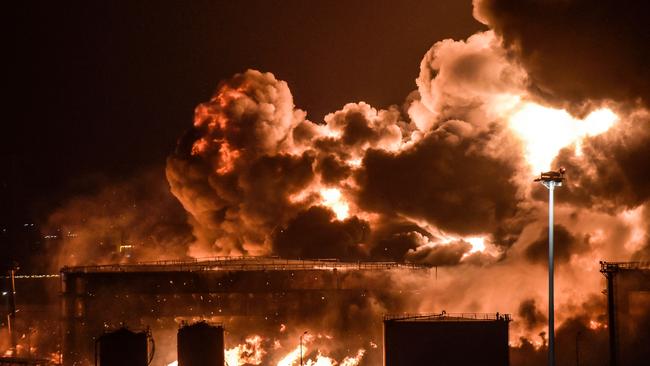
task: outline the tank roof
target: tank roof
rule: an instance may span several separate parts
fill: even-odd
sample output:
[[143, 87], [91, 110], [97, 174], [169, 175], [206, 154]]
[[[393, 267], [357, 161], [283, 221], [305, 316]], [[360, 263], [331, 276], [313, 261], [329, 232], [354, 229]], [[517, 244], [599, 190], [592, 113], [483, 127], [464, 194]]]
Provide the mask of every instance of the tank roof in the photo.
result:
[[442, 313], [408, 314], [390, 314], [384, 316], [384, 321], [405, 322], [442, 322], [449, 321], [453, 322], [468, 321], [506, 321], [508, 322], [512, 320], [510, 314], [492, 313], [446, 313], [444, 310]]

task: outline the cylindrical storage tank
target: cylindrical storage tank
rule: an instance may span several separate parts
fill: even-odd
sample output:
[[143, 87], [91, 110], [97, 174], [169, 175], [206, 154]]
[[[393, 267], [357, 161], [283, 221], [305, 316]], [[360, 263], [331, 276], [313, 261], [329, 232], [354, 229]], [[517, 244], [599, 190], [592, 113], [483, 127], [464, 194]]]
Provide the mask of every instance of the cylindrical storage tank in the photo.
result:
[[133, 332], [125, 328], [121, 328], [113, 332], [104, 334], [98, 339], [96, 360], [98, 366], [147, 366], [148, 362], [148, 333], [143, 331], [141, 332]]
[[178, 366], [224, 366], [225, 362], [224, 349], [224, 328], [220, 325], [211, 325], [206, 322], [198, 322], [191, 325], [184, 325], [179, 328], [177, 338]]

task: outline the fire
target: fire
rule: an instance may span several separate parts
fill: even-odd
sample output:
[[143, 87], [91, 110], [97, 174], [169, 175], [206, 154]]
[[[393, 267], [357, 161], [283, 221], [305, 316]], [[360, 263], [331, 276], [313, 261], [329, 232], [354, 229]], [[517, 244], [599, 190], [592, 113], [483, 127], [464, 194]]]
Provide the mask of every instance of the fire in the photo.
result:
[[250, 364], [253, 365], [257, 365], [261, 364], [263, 358], [266, 353], [262, 346], [262, 337], [258, 335], [253, 335], [246, 338], [245, 342], [225, 351], [225, 358], [228, 365], [233, 366]]
[[538, 172], [549, 170], [552, 162], [562, 148], [575, 143], [578, 154], [580, 150], [580, 143], [585, 137], [598, 135], [606, 131], [615, 123], [618, 118], [610, 109], [605, 108], [594, 111], [582, 120], [575, 119], [569, 113], [564, 110], [549, 108], [533, 103], [525, 102], [509, 117], [510, 127], [523, 141], [525, 145], [525, 155], [533, 171]]
[[589, 328], [593, 330], [596, 330], [602, 328], [606, 328], [606, 324], [604, 324], [595, 320], [590, 320], [589, 324]]
[[471, 244], [472, 248], [469, 253], [481, 252], [485, 250], [485, 238], [483, 237], [469, 237], [467, 238], [462, 239], [470, 244]]
[[363, 349], [359, 349], [354, 357], [349, 356], [344, 359], [341, 363], [340, 366], [355, 366], [359, 365], [360, 362], [365, 354], [366, 351]]
[[319, 352], [315, 360], [308, 359], [304, 364], [308, 366], [333, 366], [337, 364], [338, 363], [334, 360], [326, 356], [324, 356]]
[[486, 249], [490, 249], [486, 247], [486, 236], [476, 236], [464, 237], [452, 235], [445, 233], [440, 233], [440, 238], [439, 236], [440, 241], [437, 245], [443, 245], [448, 244], [459, 241], [463, 241], [470, 244], [471, 248], [466, 255], [473, 253], [480, 252], [486, 252]]
[[[290, 352], [278, 362], [277, 366], [291, 366], [297, 363], [298, 363], [300, 356], [300, 346], [298, 346]], [[302, 349], [303, 354], [307, 352], [307, 347], [303, 344]]]
[[335, 214], [338, 220], [343, 220], [349, 217], [349, 206], [346, 201], [342, 198], [342, 194], [340, 190], [336, 188], [326, 188], [319, 191], [322, 198], [321, 204], [331, 209]]
[[228, 173], [233, 170], [235, 161], [239, 158], [240, 154], [236, 149], [232, 149], [228, 143], [224, 140], [221, 145], [219, 150], [220, 156], [220, 166], [217, 170], [217, 173], [222, 175]]
[[[264, 364], [282, 366], [299, 366], [302, 355], [302, 365], [315, 366], [358, 366], [366, 353], [366, 349], [358, 349], [355, 355], [346, 356], [340, 362], [329, 356], [320, 349], [318, 349], [317, 342], [331, 342], [334, 337], [324, 334], [317, 333], [317, 335], [307, 334], [302, 337], [301, 344], [297, 344], [291, 348], [284, 348], [278, 339], [264, 338], [258, 335], [252, 335], [246, 338], [245, 342], [225, 351], [226, 363], [231, 366], [252, 365], [257, 365]], [[177, 366], [177, 362], [175, 361], [166, 366]], [[269, 352], [264, 347], [271, 347], [273, 350]]]

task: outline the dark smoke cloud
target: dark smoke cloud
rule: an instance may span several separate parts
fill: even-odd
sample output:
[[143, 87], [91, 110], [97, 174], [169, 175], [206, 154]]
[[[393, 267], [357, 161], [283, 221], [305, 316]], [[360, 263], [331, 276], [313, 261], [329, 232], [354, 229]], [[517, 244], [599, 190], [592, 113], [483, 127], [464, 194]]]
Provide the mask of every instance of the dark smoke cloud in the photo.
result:
[[400, 261], [404, 259], [407, 252], [413, 250], [427, 242], [431, 238], [428, 232], [412, 222], [398, 217], [392, 217], [384, 215], [381, 222], [375, 222], [376, 228], [372, 233], [373, 237], [370, 242], [374, 244], [371, 249], [371, 257], [380, 260], [385, 260]]
[[292, 97], [285, 82], [276, 80], [272, 74], [250, 70], [222, 83], [212, 99], [196, 107], [195, 122], [192, 132], [185, 135], [187, 139], [180, 142], [177, 151], [168, 159], [167, 176], [173, 193], [181, 202], [190, 215], [197, 241], [191, 251], [196, 255], [207, 255], [211, 253], [232, 254], [266, 254], [269, 250], [268, 235], [276, 226], [292, 217], [301, 208], [290, 202], [288, 196], [303, 189], [313, 178], [312, 166], [314, 157], [310, 152], [290, 155], [289, 150], [292, 146], [292, 129], [302, 121], [305, 112], [294, 110]]
[[603, 134], [586, 139], [583, 143], [581, 149], [581, 154], [576, 154], [574, 148], [569, 148], [562, 151], [556, 160], [558, 166], [565, 166], [570, 173], [567, 188], [558, 192], [560, 198], [571, 200], [573, 203], [588, 207], [593, 207], [610, 211], [637, 207], [650, 199], [650, 169], [646, 169], [650, 164], [650, 115], [645, 111], [637, 111], [621, 117], [621, 121], [610, 130]]
[[[556, 330], [556, 363], [565, 365], [576, 364], [576, 354], [580, 365], [605, 365], [608, 359], [608, 351], [607, 328], [603, 326], [606, 321], [605, 297], [601, 294], [594, 294], [573, 309], [573, 315], [562, 322]], [[541, 332], [537, 338], [521, 338], [518, 346], [512, 347], [510, 352], [511, 364], [515, 365], [538, 366], [547, 365], [548, 344], [546, 332]], [[521, 303], [518, 314], [525, 321], [524, 326], [530, 325], [532, 330], [546, 321], [545, 316], [536, 309], [535, 301], [531, 299]], [[535, 346], [539, 341], [543, 342], [541, 346]]]
[[[406, 108], [413, 121], [406, 121], [396, 106], [378, 110], [363, 102], [347, 104], [340, 110], [326, 116], [321, 124], [305, 120], [305, 113], [294, 108], [291, 94], [285, 82], [276, 80], [272, 74], [249, 70], [221, 83], [211, 101], [197, 106], [194, 127], [179, 142], [177, 150], [168, 160], [167, 173], [172, 191], [189, 213], [196, 240], [190, 254], [290, 254], [305, 257], [324, 255], [345, 258], [387, 258], [402, 260], [407, 252], [422, 244], [412, 240], [414, 232], [429, 236], [431, 228], [457, 235], [492, 235], [493, 244], [507, 247], [513, 243], [523, 226], [513, 223], [522, 220], [519, 204], [523, 197], [515, 177], [524, 165], [519, 143], [490, 105], [493, 93], [519, 89], [519, 69], [507, 63], [492, 35], [478, 34], [466, 42], [445, 41], [433, 47], [423, 61], [418, 82], [419, 92], [412, 95]], [[334, 190], [340, 202], [337, 217], [330, 217], [327, 210], [317, 207], [324, 205], [323, 189]], [[334, 243], [314, 247], [306, 238], [308, 233], [313, 238], [329, 238]], [[389, 228], [395, 218], [412, 225], [407, 231]], [[476, 68], [486, 71], [496, 65], [502, 70], [496, 77], [484, 72], [474, 72]], [[310, 224], [310, 230], [299, 227]]]
[[546, 315], [540, 311], [536, 304], [535, 299], [527, 299], [520, 303], [517, 314], [521, 322], [523, 322], [524, 327], [528, 330], [531, 330], [543, 325], [546, 323], [547, 319]]
[[367, 104], [362, 102], [357, 104], [348, 104], [341, 110], [326, 116], [325, 121], [332, 131], [340, 133], [338, 140], [342, 148], [346, 151], [354, 150], [355, 155], [361, 154], [363, 150], [369, 147], [373, 147], [390, 148], [391, 144], [395, 145], [400, 143], [402, 138], [402, 133], [399, 125], [400, 113], [396, 108], [392, 107], [388, 110], [374, 111], [372, 107]]
[[647, 26], [650, 22], [650, 9], [646, 1], [640, 0], [628, 1], [604, 0], [600, 1], [578, 0], [554, 1], [528, 0], [474, 0], [474, 14], [477, 19], [490, 26], [502, 38], [506, 48], [527, 69], [529, 89], [546, 100], [559, 105], [572, 105], [579, 109], [610, 100], [633, 103], [640, 102], [646, 106], [650, 104], [650, 70], [647, 66], [650, 62], [650, 33]]
[[485, 153], [485, 146], [495, 132], [473, 134], [473, 126], [461, 121], [450, 121], [427, 136], [412, 148], [399, 153], [392, 153], [381, 150], [368, 150], [363, 162], [363, 168], [356, 177], [360, 188], [359, 205], [366, 210], [381, 212], [397, 212], [412, 217], [424, 219], [443, 229], [462, 234], [493, 233], [503, 220], [515, 216], [517, 200], [517, 188], [511, 179], [517, 169], [513, 163], [494, 158]]
[[360, 245], [365, 242], [369, 234], [370, 228], [368, 223], [355, 217], [340, 221], [335, 219], [335, 214], [329, 209], [318, 206], [314, 206], [299, 214], [288, 222], [287, 226], [278, 230], [273, 237], [273, 248], [274, 252], [285, 258], [338, 258], [344, 260], [356, 260], [366, 257]]
[[[554, 258], [559, 263], [564, 263], [568, 262], [573, 254], [581, 254], [589, 250], [589, 235], [582, 238], [574, 236], [568, 229], [561, 225], [556, 224], [554, 227]], [[545, 264], [548, 258], [548, 239], [549, 241], [548, 226], [540, 232], [539, 238], [529, 245], [526, 249], [525, 254], [527, 259], [531, 262]]]
[[324, 154], [323, 158], [319, 158], [316, 166], [315, 171], [320, 174], [323, 183], [330, 185], [334, 185], [346, 179], [350, 176], [352, 169], [344, 162], [334, 154]]

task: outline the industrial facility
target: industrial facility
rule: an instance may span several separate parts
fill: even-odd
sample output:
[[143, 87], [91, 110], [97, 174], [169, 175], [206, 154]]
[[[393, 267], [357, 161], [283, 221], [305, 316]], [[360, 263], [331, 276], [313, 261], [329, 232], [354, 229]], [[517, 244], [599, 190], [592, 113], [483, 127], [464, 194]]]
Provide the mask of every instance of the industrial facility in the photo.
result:
[[475, 313], [449, 314], [443, 312], [439, 314], [431, 314], [388, 316], [384, 317], [384, 366], [409, 366], [423, 364], [435, 366], [462, 365], [505, 366], [509, 365], [508, 328], [511, 317], [507, 314], [479, 314]]
[[[273, 257], [219, 257], [200, 260], [165, 261], [74, 267], [65, 267], [56, 275], [9, 275], [4, 278], [7, 310], [5, 322], [22, 330], [13, 338], [21, 337], [17, 354], [0, 356], [1, 365], [47, 365], [51, 364], [112, 366], [127, 363], [135, 365], [178, 365], [182, 366], [221, 365], [229, 359], [226, 351], [244, 342], [243, 335], [273, 333], [293, 320], [299, 322], [286, 342], [285, 354], [302, 343], [302, 332], [308, 329], [304, 324], [321, 324], [323, 318], [341, 319], [340, 327], [348, 329], [358, 314], [346, 319], [350, 309], [370, 305], [374, 295], [387, 293], [386, 284], [409, 273], [434, 277], [427, 267], [391, 262], [342, 262], [335, 260], [290, 260]], [[375, 353], [367, 352], [363, 364], [380, 364], [382, 355], [385, 366], [421, 364], [422, 360], [431, 360], [430, 365], [509, 365], [508, 335], [511, 315], [498, 313], [455, 313], [385, 315], [382, 322], [381, 313], [367, 312], [373, 318], [359, 331], [338, 333], [338, 341], [347, 343], [361, 336], [366, 342], [373, 336], [379, 347]], [[610, 365], [645, 365], [650, 352], [645, 346], [650, 340], [650, 262], [600, 262], [606, 280], [609, 317]], [[391, 295], [389, 313], [396, 314], [408, 308], [408, 300], [420, 290], [401, 283]], [[30, 349], [29, 344], [42, 343], [49, 340], [48, 348]], [[269, 338], [265, 347], [272, 347], [273, 338]], [[383, 351], [380, 347], [383, 328]], [[46, 352], [55, 348], [61, 352]]]
[[[362, 280], [373, 274], [396, 270], [419, 271], [427, 267], [387, 262], [365, 262], [349, 263], [332, 260], [292, 260], [264, 257], [225, 257], [206, 260], [182, 261], [167, 261], [131, 264], [73, 267], [66, 267], [61, 270], [61, 298], [63, 342], [62, 349], [64, 366], [92, 362], [96, 337], [102, 334], [106, 327], [117, 326], [116, 322], [139, 328], [149, 326], [167, 329], [177, 327], [178, 319], [235, 317], [256, 319], [256, 327], [263, 327], [265, 323], [280, 323], [291, 317], [309, 318], [336, 309], [336, 304], [357, 304], [367, 301], [367, 294], [382, 283]], [[183, 345], [186, 330], [179, 331], [178, 346]], [[185, 347], [179, 347], [179, 357], [184, 354]], [[155, 328], [151, 331], [156, 342], [157, 333]]]
[[601, 271], [607, 279], [607, 293], [609, 332], [610, 366], [638, 366], [647, 365], [650, 355], [650, 311], [650, 262], [601, 262]]

